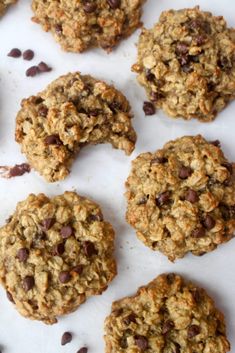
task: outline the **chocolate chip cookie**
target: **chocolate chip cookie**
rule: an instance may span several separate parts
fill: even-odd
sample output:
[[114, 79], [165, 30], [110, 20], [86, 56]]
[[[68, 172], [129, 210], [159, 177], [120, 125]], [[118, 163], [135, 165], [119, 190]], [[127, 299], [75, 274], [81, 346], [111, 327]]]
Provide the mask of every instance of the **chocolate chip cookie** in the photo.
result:
[[158, 250], [167, 256], [171, 261], [184, 256], [187, 252], [191, 252], [195, 255], [201, 255], [215, 249], [218, 245], [226, 242], [233, 237], [235, 229], [235, 192], [234, 165], [226, 159], [219, 145], [219, 141], [207, 142], [201, 135], [196, 136], [186, 136], [166, 143], [164, 147], [154, 153], [144, 153], [138, 156], [132, 163], [132, 169], [126, 183], [127, 190], [126, 195], [128, 204], [126, 216], [127, 221], [136, 229], [137, 235], [144, 244], [154, 250]]
[[230, 345], [226, 337], [226, 332], [223, 314], [216, 309], [213, 301], [204, 290], [191, 283], [186, 282], [183, 278], [178, 275], [170, 274], [164, 274], [159, 276], [146, 286], [139, 289], [136, 295], [131, 297], [127, 297], [113, 303], [111, 315], [105, 320], [105, 329], [106, 353], [128, 353], [151, 352], [179, 353], [194, 352], [201, 353], [205, 352], [210, 353], [227, 353], [230, 349]]
[[11, 4], [14, 4], [18, 1], [16, 0], [1, 0], [0, 3], [0, 17], [4, 14], [6, 10]]
[[145, 0], [84, 0], [74, 1], [68, 0], [60, 1], [50, 0], [46, 1], [40, 0], [33, 0], [32, 4], [32, 8], [35, 14], [33, 21], [42, 25], [44, 31], [51, 31], [57, 42], [59, 42], [64, 50], [74, 52], [81, 52], [91, 47], [100, 47], [109, 52], [123, 39], [131, 35], [141, 24], [140, 19], [142, 10], [142, 6]]
[[136, 135], [131, 123], [132, 116], [129, 103], [122, 93], [111, 86], [102, 81], [97, 80], [88, 75], [80, 75], [80, 73], [71, 73], [57, 79], [53, 82], [43, 91], [22, 101], [22, 107], [17, 116], [16, 123], [16, 141], [21, 144], [22, 152], [25, 153], [30, 165], [38, 171], [47, 181], [52, 182], [64, 179], [69, 173], [69, 168], [80, 149], [88, 144], [111, 143], [113, 147], [121, 149], [128, 155], [132, 152], [135, 146]]
[[222, 16], [215, 17], [211, 13], [200, 11], [199, 6], [191, 9], [173, 10], [163, 12], [158, 23], [150, 30], [144, 29], [140, 37], [138, 47], [138, 61], [133, 67], [133, 71], [138, 72], [138, 81], [146, 90], [151, 105], [162, 109], [169, 115], [176, 118], [181, 116], [185, 119], [196, 118], [202, 122], [211, 121], [235, 96], [235, 29], [227, 27], [225, 20]]
[[32, 194], [24, 201], [18, 203], [16, 210], [5, 225], [0, 230], [0, 281], [6, 290], [9, 300], [13, 302], [20, 313], [27, 318], [43, 321], [47, 324], [57, 323], [57, 317], [74, 311], [91, 295], [97, 295], [102, 293], [116, 274], [116, 267], [113, 255], [114, 241], [114, 232], [112, 226], [103, 220], [103, 216], [100, 207], [95, 203], [73, 192], [65, 192], [64, 194], [50, 199], [43, 194], [36, 195]]

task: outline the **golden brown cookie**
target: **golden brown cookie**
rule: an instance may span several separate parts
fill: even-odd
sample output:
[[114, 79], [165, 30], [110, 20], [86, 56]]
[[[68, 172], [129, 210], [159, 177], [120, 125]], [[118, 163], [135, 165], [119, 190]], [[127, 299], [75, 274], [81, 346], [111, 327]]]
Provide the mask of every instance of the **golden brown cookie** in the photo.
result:
[[69, 173], [69, 169], [80, 149], [88, 144], [111, 143], [113, 147], [124, 150], [127, 155], [131, 154], [135, 146], [136, 134], [132, 126], [131, 121], [132, 116], [129, 103], [122, 93], [111, 86], [102, 81], [97, 80], [88, 75], [82, 75], [78, 72], [69, 74], [60, 77], [54, 81], [43, 91], [22, 101], [22, 107], [17, 116], [16, 123], [16, 140], [21, 146], [22, 152], [25, 153], [30, 165], [38, 171], [47, 181], [52, 182], [64, 179]]
[[133, 70], [138, 73], [138, 81], [146, 90], [150, 102], [145, 103], [144, 109], [147, 115], [154, 114], [154, 107], [163, 109], [167, 114], [175, 118], [180, 117], [187, 119], [196, 118], [202, 122], [211, 121], [235, 96], [235, 29], [228, 28], [223, 16], [214, 17], [211, 13], [200, 11], [199, 7], [188, 9], [164, 11], [161, 15], [158, 23], [150, 30], [144, 29], [139, 39], [137, 63], [133, 66]]
[[142, 10], [142, 6], [145, 0], [79, 0], [75, 1], [67, 0], [60, 1], [52, 0], [42, 1], [44, 0], [33, 0], [32, 4], [32, 8], [35, 14], [33, 21], [42, 25], [44, 31], [51, 31], [56, 40], [57, 40], [65, 51], [81, 52], [91, 47], [100, 47], [109, 52], [115, 46], [123, 39], [131, 35], [141, 24], [140, 19]]
[[10, 5], [14, 4], [19, 0], [0, 0], [0, 17], [4, 14], [6, 10]]
[[42, 194], [36, 195], [32, 194], [24, 201], [18, 203], [16, 210], [5, 225], [0, 230], [0, 281], [6, 290], [8, 298], [15, 304], [17, 310], [24, 316], [31, 319], [40, 320], [50, 325], [57, 322], [57, 317], [74, 311], [91, 295], [97, 295], [102, 293], [116, 274], [116, 264], [113, 256], [114, 244], [114, 232], [112, 226], [103, 220], [103, 216], [100, 207], [95, 203], [73, 192], [66, 192], [62, 195], [50, 198]]
[[163, 148], [153, 153], [144, 153], [138, 156], [132, 163], [132, 168], [126, 183], [127, 191], [126, 195], [128, 204], [126, 216], [127, 221], [134, 227], [140, 240], [151, 249], [160, 251], [173, 261], [184, 256], [187, 252], [191, 252], [195, 255], [200, 255], [212, 251], [220, 244], [227, 242], [234, 236], [235, 226], [235, 186], [233, 165], [226, 159], [219, 145], [219, 141], [207, 142], [201, 135], [196, 136], [186, 136], [166, 143]]

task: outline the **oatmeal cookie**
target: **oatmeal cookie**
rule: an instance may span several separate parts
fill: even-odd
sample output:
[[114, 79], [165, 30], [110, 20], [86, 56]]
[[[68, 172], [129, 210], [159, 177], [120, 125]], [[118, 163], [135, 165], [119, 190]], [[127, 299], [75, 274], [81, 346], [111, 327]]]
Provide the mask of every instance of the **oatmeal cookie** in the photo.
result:
[[152, 353], [186, 353], [192, 352], [203, 353], [227, 353], [230, 349], [230, 345], [226, 337], [226, 331], [223, 314], [215, 308], [214, 302], [208, 295], [204, 289], [198, 287], [192, 283], [186, 282], [183, 278], [178, 275], [172, 274], [164, 274], [159, 276], [146, 286], [139, 289], [136, 295], [131, 297], [127, 297], [113, 303], [111, 315], [105, 319], [105, 329], [106, 353], [137, 353], [141, 352]]
[[100, 47], [109, 52], [123, 39], [131, 35], [141, 24], [140, 20], [143, 3], [147, 0], [66, 0], [62, 1], [50, 0], [46, 1], [40, 0], [33, 0], [32, 4], [32, 8], [35, 14], [33, 21], [42, 25], [44, 31], [51, 31], [56, 40], [58, 41], [64, 50], [74, 52], [81, 52], [91, 47]]
[[104, 221], [100, 207], [95, 203], [72, 192], [65, 192], [64, 194], [50, 199], [43, 194], [36, 195], [32, 194], [24, 201], [18, 203], [15, 213], [9, 218], [8, 223], [0, 229], [0, 281], [6, 290], [8, 298], [14, 303], [18, 311], [24, 316], [31, 319], [44, 321], [47, 325], [57, 322], [57, 317], [75, 311], [90, 295], [97, 295], [102, 293], [116, 274], [116, 265], [113, 257], [114, 239], [114, 232], [112, 226]]
[[4, 14], [6, 10], [11, 4], [15, 4], [18, 0], [0, 0], [0, 17]]
[[184, 256], [187, 252], [191, 252], [195, 255], [201, 255], [215, 249], [218, 245], [228, 241], [232, 238], [235, 230], [235, 193], [234, 164], [229, 163], [219, 146], [219, 141], [207, 142], [201, 135], [196, 136], [186, 136], [166, 143], [164, 148], [153, 153], [144, 153], [138, 156], [132, 163], [132, 169], [126, 183], [127, 191], [126, 195], [128, 204], [126, 219], [137, 230], [137, 236], [149, 247], [154, 250], [158, 250], [165, 254], [171, 261]]
[[16, 141], [21, 144], [22, 152], [25, 153], [30, 165], [38, 171], [47, 181], [51, 182], [64, 179], [69, 173], [69, 169], [76, 155], [82, 147], [88, 144], [95, 144], [107, 142], [112, 144], [113, 147], [121, 149], [128, 155], [132, 152], [135, 146], [136, 135], [131, 123], [130, 105], [126, 98], [112, 86], [107, 85], [106, 83], [95, 79], [88, 75], [80, 75], [80, 73], [71, 73], [57, 79], [53, 82], [43, 91], [36, 95], [22, 101], [22, 107], [17, 116], [16, 123]]
[[199, 11], [199, 6], [191, 9], [173, 10], [163, 12], [158, 23], [150, 30], [144, 29], [139, 39], [137, 63], [133, 67], [133, 71], [138, 72], [138, 81], [146, 90], [149, 98], [153, 105], [164, 110], [169, 115], [176, 118], [181, 117], [187, 119], [196, 118], [203, 122], [213, 120], [218, 112], [222, 110], [235, 96], [235, 29], [227, 27], [225, 20], [222, 16], [215, 17], [211, 13]]

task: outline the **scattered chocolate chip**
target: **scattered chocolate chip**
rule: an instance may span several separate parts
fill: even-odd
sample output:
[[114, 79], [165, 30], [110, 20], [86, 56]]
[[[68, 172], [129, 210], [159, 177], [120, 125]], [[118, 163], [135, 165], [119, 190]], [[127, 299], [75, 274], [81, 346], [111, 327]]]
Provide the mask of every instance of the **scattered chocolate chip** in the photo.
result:
[[58, 245], [57, 243], [54, 249], [54, 254], [59, 256], [63, 255], [63, 254], [65, 250], [65, 248], [64, 243], [59, 243]]
[[31, 67], [26, 70], [26, 76], [29, 77], [33, 77], [40, 73], [38, 66], [33, 66]]
[[189, 49], [187, 44], [186, 44], [182, 42], [178, 42], [176, 46], [176, 52], [178, 55], [181, 54], [187, 54]]
[[103, 216], [100, 212], [100, 214], [92, 214], [88, 215], [87, 220], [87, 222], [102, 221], [103, 221]]
[[26, 60], [30, 61], [31, 60], [34, 58], [34, 52], [30, 49], [29, 49], [23, 52], [23, 59]]
[[183, 166], [179, 171], [179, 175], [178, 173], [179, 178], [184, 179], [186, 179], [191, 176], [192, 172], [193, 172], [191, 168], [189, 167], [187, 167]]
[[121, 0], [107, 0], [108, 3], [112, 9], [118, 9], [116, 8], [120, 7], [121, 3]]
[[42, 97], [38, 96], [39, 97], [34, 97], [33, 102], [33, 103], [38, 104], [42, 103], [44, 101]]
[[48, 145], [58, 145], [58, 146], [62, 144], [62, 143], [58, 135], [54, 134], [47, 136], [44, 140], [45, 144]]
[[69, 272], [67, 271], [62, 271], [61, 273], [60, 271], [59, 278], [60, 282], [64, 284], [69, 282], [71, 278], [71, 276]]
[[142, 205], [147, 203], [148, 199], [148, 197], [146, 196], [144, 196], [138, 200], [136, 204], [138, 205]]
[[163, 164], [167, 162], [169, 160], [167, 158], [163, 157], [155, 157], [155, 158], [151, 160], [151, 165], [154, 164], [158, 164], [156, 163], [160, 164]]
[[199, 227], [197, 228], [196, 228], [192, 231], [191, 236], [194, 238], [200, 238], [205, 236], [205, 229], [203, 227]]
[[22, 287], [23, 285], [23, 288], [26, 292], [30, 290], [34, 287], [35, 283], [34, 277], [32, 276], [26, 276], [23, 280]]
[[170, 194], [169, 191], [165, 191], [167, 192], [164, 192], [158, 195], [158, 197], [156, 199], [156, 204], [157, 206], [161, 206], [166, 204], [168, 203], [170, 198]]
[[185, 196], [185, 200], [190, 201], [188, 202], [194, 203], [198, 201], [199, 199], [198, 195], [196, 191], [192, 189], [189, 189], [186, 194]]
[[119, 102], [115, 101], [113, 103], [112, 101], [109, 105], [110, 109], [114, 112], [115, 112], [121, 109], [121, 104]]
[[56, 34], [58, 35], [62, 35], [63, 31], [62, 25], [61, 24], [57, 24], [54, 26]]
[[168, 284], [170, 284], [171, 286], [171, 283], [172, 285], [175, 279], [175, 274], [173, 273], [169, 273], [169, 275], [168, 273], [166, 277]]
[[7, 56], [15, 58], [19, 58], [21, 55], [22, 54], [20, 49], [17, 48], [13, 48], [7, 55]]
[[181, 347], [178, 343], [174, 342], [174, 349], [172, 353], [181, 353]]
[[65, 239], [69, 237], [73, 234], [73, 228], [71, 226], [67, 225], [68, 226], [63, 226], [61, 229], [60, 233], [63, 238]]
[[151, 70], [147, 69], [145, 73], [146, 79], [149, 81], [153, 81], [155, 77], [155, 76], [152, 72], [151, 74]]
[[17, 253], [17, 258], [18, 258], [20, 262], [24, 262], [27, 261], [27, 260], [29, 256], [29, 250], [26, 248], [20, 248]]
[[230, 174], [233, 174], [233, 165], [231, 163], [225, 162], [226, 163], [222, 163], [222, 166], [226, 168], [228, 170]]
[[130, 323], [135, 323], [136, 321], [136, 315], [133, 313], [129, 314], [125, 319], [124, 317], [123, 321], [126, 325], [130, 325]]
[[184, 65], [182, 65], [182, 71], [186, 73], [189, 73], [193, 71], [193, 69], [190, 65], [186, 64]]
[[201, 330], [199, 326], [197, 325], [191, 325], [188, 327], [188, 331], [187, 335], [189, 339], [190, 337], [190, 339], [196, 336], [200, 333]]
[[210, 145], [211, 144], [217, 147], [221, 147], [221, 144], [219, 140], [217, 139], [218, 140], [210, 141]]
[[148, 341], [146, 337], [140, 335], [136, 335], [135, 338], [135, 343], [137, 346], [141, 351], [145, 351], [148, 347]]
[[72, 340], [72, 334], [69, 332], [64, 332], [61, 338], [61, 345], [65, 345], [71, 342]]
[[97, 254], [97, 251], [93, 243], [89, 241], [85, 241], [83, 244], [83, 246], [84, 252], [87, 257], [90, 257]]
[[23, 164], [16, 164], [14, 167], [10, 168], [9, 175], [9, 177], [13, 177], [20, 176], [25, 175], [23, 174], [28, 173], [32, 170], [31, 169], [30, 165], [26, 163], [21, 163]]
[[41, 62], [38, 64], [38, 68], [41, 73], [48, 72], [49, 72], [53, 69], [52, 68], [48, 66], [45, 62]]
[[6, 291], [6, 295], [9, 301], [13, 303], [15, 303], [15, 302], [12, 295], [9, 291]]
[[209, 215], [207, 215], [203, 221], [203, 224], [205, 228], [209, 230], [213, 228], [214, 228], [214, 227], [216, 223], [216, 221]]
[[205, 35], [198, 34], [200, 35], [196, 36], [195, 40], [197, 45], [200, 46], [204, 44], [206, 40], [207, 39]]
[[88, 348], [87, 347], [83, 347], [81, 348], [76, 352], [79, 353], [87, 353], [88, 352]]
[[41, 223], [41, 227], [43, 231], [48, 231], [54, 224], [56, 220], [54, 219], [56, 218], [48, 218], [44, 219]]
[[156, 102], [161, 99], [164, 98], [164, 94], [161, 92], [156, 92], [152, 91], [150, 94], [150, 98], [151, 102]]
[[48, 112], [48, 108], [44, 105], [43, 105], [39, 108], [38, 112], [39, 116], [46, 117], [47, 117]]
[[83, 269], [83, 265], [78, 265], [74, 267], [73, 267], [72, 271], [75, 272], [80, 275], [81, 273], [82, 275]]
[[153, 103], [149, 102], [145, 101], [147, 102], [144, 102], [143, 106], [143, 110], [147, 116], [154, 115], [156, 111], [155, 106], [154, 107]]
[[83, 8], [86, 13], [92, 13], [96, 10], [97, 6], [95, 2], [93, 1], [85, 0], [83, 3]]
[[192, 295], [194, 299], [197, 304], [201, 301], [201, 298], [200, 291], [196, 288], [192, 291]]
[[173, 321], [172, 320], [168, 320], [163, 323], [162, 331], [163, 335], [164, 335], [171, 331], [175, 326]]

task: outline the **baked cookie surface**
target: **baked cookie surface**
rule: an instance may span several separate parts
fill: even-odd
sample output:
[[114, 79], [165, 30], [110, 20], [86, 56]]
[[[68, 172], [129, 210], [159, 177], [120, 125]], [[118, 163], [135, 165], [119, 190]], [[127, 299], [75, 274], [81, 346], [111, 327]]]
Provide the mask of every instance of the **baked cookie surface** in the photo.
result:
[[0, 17], [4, 14], [7, 8], [11, 5], [16, 3], [18, 1], [16, 0], [0, 0]]
[[31, 319], [41, 320], [48, 324], [56, 323], [58, 316], [72, 312], [90, 296], [102, 293], [116, 274], [116, 265], [113, 255], [114, 243], [114, 232], [112, 226], [104, 221], [100, 207], [95, 203], [72, 192], [65, 192], [64, 194], [50, 199], [43, 194], [35, 195], [31, 193], [25, 201], [19, 202], [15, 212], [10, 218], [7, 224], [0, 229], [0, 280], [7, 292], [8, 297], [15, 305], [18, 311], [24, 316]]
[[151, 249], [160, 251], [173, 261], [184, 256], [187, 252], [191, 252], [195, 255], [202, 255], [215, 249], [218, 245], [228, 241], [233, 237], [235, 229], [235, 194], [234, 165], [226, 159], [217, 141], [209, 143], [201, 135], [197, 136], [186, 136], [166, 143], [163, 148], [153, 153], [144, 153], [138, 156], [132, 163], [132, 168], [126, 183], [127, 190], [126, 194], [128, 206], [127, 205], [126, 219], [135, 229], [140, 240]]
[[140, 37], [138, 47], [138, 61], [133, 67], [133, 71], [138, 72], [138, 81], [146, 90], [149, 99], [156, 107], [164, 110], [169, 116], [187, 119], [196, 118], [203, 122], [213, 120], [218, 112], [222, 110], [235, 96], [235, 29], [227, 27], [225, 20], [222, 16], [215, 17], [211, 13], [200, 11], [199, 6], [191, 9], [173, 10], [163, 12], [158, 23], [150, 30], [144, 29]]
[[110, 52], [113, 47], [117, 45], [123, 38], [130, 36], [135, 29], [139, 28], [141, 24], [140, 19], [142, 10], [142, 6], [145, 0], [67, 0], [60, 1], [52, 0], [44, 1], [42, 0], [33, 0], [32, 7], [35, 15], [32, 20], [42, 25], [44, 31], [51, 31], [56, 40], [57, 40], [65, 51], [81, 52], [91, 47], [100, 47]]
[[25, 153], [28, 160], [32, 167], [36, 169], [47, 181], [51, 182], [64, 179], [69, 173], [69, 168], [81, 148], [88, 144], [111, 143], [114, 148], [123, 149], [128, 156], [135, 148], [136, 135], [131, 123], [132, 116], [129, 103], [122, 93], [102, 81], [97, 80], [87, 75], [81, 75], [78, 73], [72, 73], [61, 77], [54, 81], [43, 91], [36, 95], [22, 101], [22, 107], [17, 116], [16, 123], [16, 140], [21, 146], [22, 152]]
[[105, 329], [106, 353], [138, 353], [142, 352], [153, 353], [183, 353], [194, 352], [201, 353], [205, 352], [210, 353], [224, 353], [229, 351], [230, 345], [227, 339], [223, 314], [215, 308], [213, 300], [207, 295], [206, 291], [191, 283], [187, 283], [183, 278], [178, 275], [171, 274], [159, 276], [146, 286], [139, 289], [136, 295], [131, 297], [127, 297], [113, 303], [111, 315], [105, 319]]

